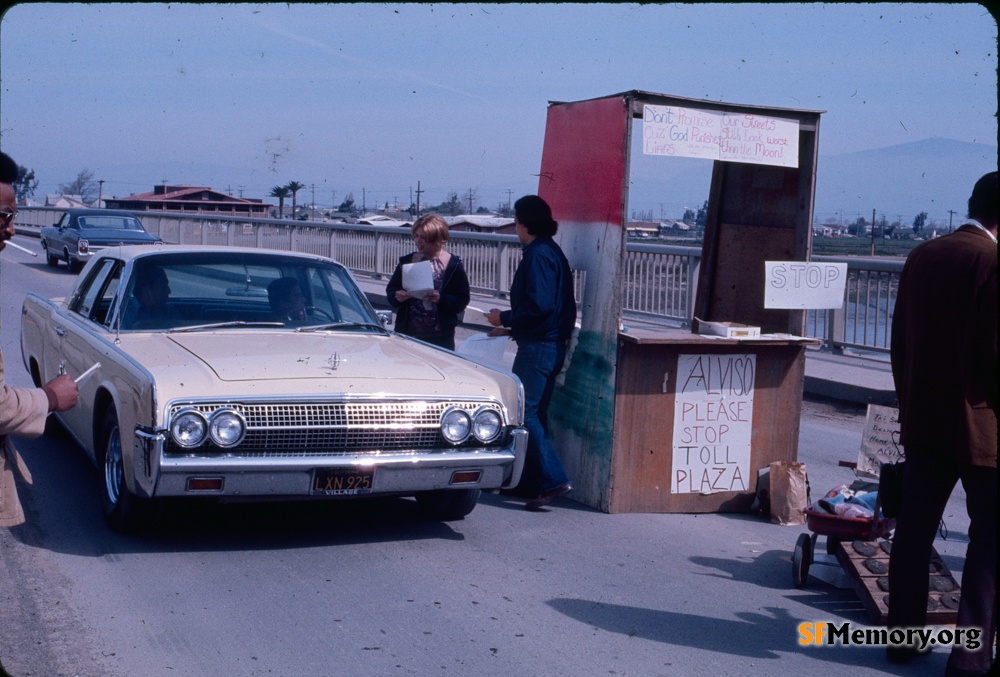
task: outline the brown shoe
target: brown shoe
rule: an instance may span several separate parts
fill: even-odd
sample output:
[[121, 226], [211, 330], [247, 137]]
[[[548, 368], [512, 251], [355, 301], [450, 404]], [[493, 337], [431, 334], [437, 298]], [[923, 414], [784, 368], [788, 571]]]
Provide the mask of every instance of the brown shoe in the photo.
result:
[[532, 500], [525, 505], [526, 510], [533, 511], [537, 511], [542, 507], [558, 497], [566, 494], [573, 490], [571, 483], [567, 483], [545, 493]]

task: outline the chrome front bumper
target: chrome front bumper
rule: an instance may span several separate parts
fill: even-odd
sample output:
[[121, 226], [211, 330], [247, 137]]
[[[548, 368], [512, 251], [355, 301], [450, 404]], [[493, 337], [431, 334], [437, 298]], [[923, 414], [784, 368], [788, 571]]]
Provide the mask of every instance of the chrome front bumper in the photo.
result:
[[[519, 482], [524, 464], [528, 432], [519, 428], [512, 431], [510, 444], [500, 450], [449, 449], [402, 454], [335, 455], [289, 458], [246, 458], [227, 456], [164, 455], [164, 435], [137, 432], [132, 468], [136, 494], [153, 497], [174, 496], [275, 497], [299, 497], [312, 495], [313, 474], [318, 469], [351, 467], [374, 469], [371, 490], [364, 495], [404, 495], [418, 492], [452, 488], [472, 488], [489, 489], [513, 487]], [[221, 489], [191, 490], [190, 480], [221, 479]], [[480, 472], [477, 482], [455, 481], [455, 472]]]

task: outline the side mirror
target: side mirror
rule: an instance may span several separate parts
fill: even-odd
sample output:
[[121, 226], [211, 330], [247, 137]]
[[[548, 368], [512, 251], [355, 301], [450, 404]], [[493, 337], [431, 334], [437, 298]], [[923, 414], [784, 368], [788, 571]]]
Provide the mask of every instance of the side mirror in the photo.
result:
[[392, 311], [386, 310], [376, 310], [376, 314], [381, 323], [383, 327], [388, 327], [388, 325], [392, 323]]

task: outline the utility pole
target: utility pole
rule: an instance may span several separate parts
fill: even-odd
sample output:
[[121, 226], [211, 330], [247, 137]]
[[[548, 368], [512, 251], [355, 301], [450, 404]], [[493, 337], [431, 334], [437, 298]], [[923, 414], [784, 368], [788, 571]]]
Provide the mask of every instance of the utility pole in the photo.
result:
[[363, 188], [363, 201], [362, 216], [364, 216], [367, 210], [366, 205], [366, 190], [367, 189]]
[[949, 216], [949, 233], [953, 232], [952, 219], [953, 215], [957, 213], [953, 210], [948, 210]]
[[418, 185], [416, 191], [415, 191], [417, 196], [416, 203], [416, 215], [414, 216], [420, 217], [420, 197], [423, 191], [421, 189], [421, 183], [418, 179]]
[[473, 191], [471, 187], [469, 190], [469, 212], [467, 213], [472, 214], [473, 212]]
[[99, 180], [99, 196], [97, 204], [98, 208], [103, 208], [103, 186], [104, 180]]
[[243, 198], [244, 185], [243, 187], [241, 184], [238, 188], [239, 197], [242, 198]]
[[872, 218], [871, 245], [870, 250], [870, 255], [874, 257], [875, 251], [875, 227], [876, 211], [873, 207]]
[[311, 208], [313, 217], [316, 211], [315, 190], [315, 183], [311, 184], [312, 202]]
[[508, 198], [507, 205], [507, 211], [510, 212], [512, 208], [512, 204], [511, 199], [512, 191], [511, 189], [507, 189]]

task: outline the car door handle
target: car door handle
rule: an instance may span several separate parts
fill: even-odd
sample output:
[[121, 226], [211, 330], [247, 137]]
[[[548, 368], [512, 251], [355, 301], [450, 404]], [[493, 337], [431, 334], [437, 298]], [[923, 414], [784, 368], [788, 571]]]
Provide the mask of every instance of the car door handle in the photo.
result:
[[63, 337], [67, 335], [67, 330], [64, 328], [60, 326], [56, 326], [55, 328], [54, 326], [54, 331], [58, 336]]

